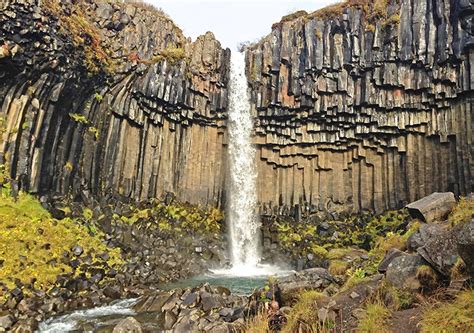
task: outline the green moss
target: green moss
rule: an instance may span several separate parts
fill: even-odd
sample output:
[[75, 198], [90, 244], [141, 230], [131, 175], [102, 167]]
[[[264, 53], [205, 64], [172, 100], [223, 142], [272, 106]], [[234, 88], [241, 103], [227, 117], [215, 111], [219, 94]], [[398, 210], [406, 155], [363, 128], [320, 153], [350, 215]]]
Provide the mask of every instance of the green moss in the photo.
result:
[[84, 65], [88, 70], [90, 77], [101, 72], [112, 73], [115, 71], [116, 63], [108, 54], [102, 45], [100, 33], [98, 29], [90, 20], [86, 14], [85, 5], [80, 2], [66, 6], [62, 6], [60, 0], [42, 0], [42, 6], [43, 10], [58, 18], [60, 23], [61, 31], [64, 35], [68, 35], [72, 39], [75, 46], [82, 48], [84, 56], [82, 60]]
[[224, 215], [219, 209], [210, 207], [206, 208], [195, 205], [181, 203], [176, 200], [167, 205], [159, 202], [152, 202], [143, 209], [135, 208], [130, 215], [124, 216], [114, 215], [114, 219], [129, 224], [134, 224], [140, 222], [144, 222], [151, 227], [155, 228], [159, 228], [162, 232], [174, 235], [179, 235], [186, 231], [195, 234], [212, 234], [219, 233], [221, 229]]
[[421, 323], [421, 331], [426, 333], [430, 332], [449, 332], [464, 333], [474, 332], [474, 290], [467, 290], [461, 292], [454, 301], [437, 303], [431, 306], [423, 313]]
[[35, 288], [46, 290], [53, 286], [58, 275], [69, 273], [73, 273], [72, 268], [62, 260], [64, 253], [76, 245], [82, 246], [85, 252], [93, 255], [105, 252], [109, 252], [110, 258], [108, 262], [110, 266], [118, 266], [123, 263], [118, 249], [109, 249], [101, 241], [102, 234], [91, 236], [86, 228], [70, 218], [59, 220], [53, 219], [34, 197], [24, 193], [20, 193], [17, 200], [7, 196], [2, 196], [0, 203], [0, 261], [2, 265], [0, 272], [0, 280], [10, 288], [14, 287], [16, 278], [24, 284], [33, 283]]
[[474, 218], [474, 199], [465, 198], [461, 198], [460, 200], [448, 217], [448, 220], [453, 226], [456, 225], [469, 222]]
[[69, 113], [69, 115], [74, 121], [79, 123], [88, 124], [88, 122], [87, 118], [83, 115], [76, 113]]

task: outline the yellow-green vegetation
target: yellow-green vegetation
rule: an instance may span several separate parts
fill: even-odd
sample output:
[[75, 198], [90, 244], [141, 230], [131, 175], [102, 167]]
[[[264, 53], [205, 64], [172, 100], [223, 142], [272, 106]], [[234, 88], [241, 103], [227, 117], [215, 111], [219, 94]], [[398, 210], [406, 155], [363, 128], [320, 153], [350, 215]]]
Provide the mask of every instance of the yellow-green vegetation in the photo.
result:
[[462, 258], [460, 257], [458, 257], [453, 267], [451, 268], [450, 273], [450, 279], [453, 280], [455, 280], [464, 277], [466, 273], [466, 265]]
[[186, 59], [186, 55], [184, 49], [180, 47], [169, 47], [161, 51], [158, 56], [153, 57], [152, 62], [153, 63], [160, 62], [164, 60], [165, 60], [172, 65], [174, 65], [183, 60]]
[[448, 217], [448, 220], [453, 226], [471, 221], [474, 217], [474, 199], [465, 198], [461, 198], [460, 200]]
[[309, 223], [299, 223], [295, 225], [294, 223], [287, 221], [284, 221], [276, 223], [277, 229], [277, 233], [280, 244], [287, 251], [295, 253], [297, 252], [303, 255], [314, 254], [321, 258], [326, 258], [328, 254], [327, 248], [319, 245], [317, 239], [313, 237], [315, 236], [317, 231], [316, 226]]
[[248, 319], [246, 323], [245, 327], [243, 331], [246, 333], [270, 333], [271, 331], [268, 324], [268, 318], [265, 312], [266, 311], [259, 311], [256, 315]]
[[125, 223], [132, 224], [142, 221], [146, 223], [148, 227], [157, 227], [162, 231], [170, 234], [179, 235], [188, 232], [203, 234], [212, 234], [220, 232], [222, 224], [225, 215], [219, 209], [211, 207], [205, 208], [198, 205], [185, 204], [175, 200], [168, 205], [158, 202], [152, 202], [148, 207], [141, 209], [135, 208], [132, 213], [127, 216], [114, 215], [114, 219], [119, 220]]
[[33, 196], [21, 192], [16, 200], [3, 193], [0, 198], [0, 280], [10, 288], [14, 287], [16, 278], [24, 284], [34, 284], [35, 288], [46, 290], [53, 286], [58, 275], [69, 273], [73, 273], [72, 267], [63, 260], [63, 256], [66, 251], [70, 251], [73, 246], [79, 245], [83, 248], [85, 253], [89, 253], [93, 256], [106, 252], [111, 256], [107, 263], [111, 267], [117, 267], [123, 263], [118, 249], [111, 249], [106, 247], [101, 240], [103, 235], [99, 233], [92, 236], [86, 227], [79, 224], [74, 220], [67, 218], [60, 220], [54, 219], [40, 204]]
[[87, 119], [84, 115], [76, 113], [69, 113], [69, 115], [74, 121], [79, 123], [88, 124], [88, 120]]
[[331, 260], [329, 265], [328, 270], [332, 275], [343, 275], [347, 272], [350, 267], [349, 263], [345, 261], [339, 260]]
[[440, 302], [432, 305], [423, 313], [421, 323], [421, 331], [426, 333], [437, 332], [446, 332], [467, 333], [474, 332], [474, 290], [465, 290], [458, 294], [455, 300], [448, 302]]
[[115, 67], [115, 63], [105, 50], [101, 43], [101, 37], [98, 28], [90, 21], [85, 12], [84, 4], [80, 2], [73, 4], [68, 4], [67, 7], [62, 6], [60, 0], [43, 0], [42, 4], [42, 8], [46, 11], [58, 18], [62, 33], [71, 37], [75, 46], [84, 48], [84, 64], [87, 68], [90, 75], [95, 75], [102, 71], [112, 73]]
[[364, 269], [360, 268], [355, 268], [357, 269], [351, 269], [346, 272], [349, 277], [342, 287], [341, 286], [341, 291], [344, 291], [349, 289], [359, 284], [369, 281], [368, 274]]
[[390, 331], [387, 326], [388, 320], [391, 314], [391, 312], [382, 302], [378, 301], [379, 302], [373, 302], [367, 303], [365, 307], [365, 311], [363, 316], [360, 320], [357, 327], [357, 332], [370, 333], [389, 333]]
[[313, 290], [310, 291], [304, 291], [299, 294], [298, 300], [289, 313], [287, 323], [283, 328], [281, 332], [283, 333], [304, 332], [319, 332], [323, 333], [332, 331], [334, 324], [330, 319], [323, 323], [318, 319], [318, 302], [327, 297], [325, 295]]

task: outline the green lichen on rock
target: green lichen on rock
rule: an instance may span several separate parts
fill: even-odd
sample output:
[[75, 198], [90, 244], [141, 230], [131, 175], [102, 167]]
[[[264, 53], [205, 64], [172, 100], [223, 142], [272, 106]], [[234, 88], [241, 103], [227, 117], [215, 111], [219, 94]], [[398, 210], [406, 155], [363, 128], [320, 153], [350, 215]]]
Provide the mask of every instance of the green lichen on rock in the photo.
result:
[[80, 274], [80, 270], [74, 270], [69, 264], [67, 255], [72, 248], [78, 245], [88, 254], [95, 258], [95, 256], [106, 252], [109, 256], [107, 263], [109, 267], [119, 267], [123, 262], [118, 249], [110, 249], [102, 242], [102, 233], [91, 234], [86, 227], [69, 218], [58, 220], [53, 218], [33, 196], [20, 192], [16, 200], [8, 195], [3, 194], [0, 199], [0, 280], [9, 288], [15, 287], [17, 281], [24, 285], [28, 285], [36, 289], [47, 290], [54, 285], [58, 276], [65, 274]]

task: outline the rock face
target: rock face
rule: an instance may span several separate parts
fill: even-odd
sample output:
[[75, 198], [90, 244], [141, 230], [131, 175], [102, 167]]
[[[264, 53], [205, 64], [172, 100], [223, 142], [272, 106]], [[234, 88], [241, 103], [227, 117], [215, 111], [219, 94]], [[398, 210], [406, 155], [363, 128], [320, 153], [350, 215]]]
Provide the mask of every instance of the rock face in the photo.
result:
[[23, 188], [33, 193], [68, 193], [71, 189], [77, 195], [98, 194], [105, 198], [116, 197], [138, 199], [159, 197], [168, 192], [174, 192], [180, 200], [217, 206], [222, 198], [224, 163], [224, 133], [230, 51], [222, 49], [212, 33], [207, 33], [193, 42], [185, 38], [182, 33], [164, 13], [141, 4], [110, 3], [86, 1], [73, 5], [54, 0], [48, 0], [39, 5], [37, 1], [7, 1], [0, 12], [0, 43], [2, 51], [0, 58], [0, 136], [0, 163], [8, 164], [12, 178]]
[[470, 47], [473, 41], [469, 20], [464, 19], [472, 5], [467, 1], [453, 1], [402, 0], [398, 6], [394, 0], [382, 11], [385, 19], [370, 19], [376, 9], [373, 1], [367, 1], [367, 5], [337, 5], [313, 14], [288, 16], [274, 26], [271, 34], [247, 49], [247, 71], [251, 86], [251, 96], [256, 123], [254, 142], [258, 148], [259, 198], [263, 212], [288, 212], [291, 207], [299, 206], [303, 212], [318, 210], [380, 211], [401, 206], [436, 191], [451, 191], [458, 195], [470, 192], [473, 185], [473, 116], [472, 99], [474, 53]]
[[[257, 151], [259, 201], [262, 213], [314, 212], [318, 210], [359, 212], [365, 210], [379, 211], [400, 207], [435, 191], [451, 191], [456, 195], [468, 193], [473, 187], [474, 172], [472, 134], [473, 36], [471, 3], [466, 1], [403, 0], [378, 9], [373, 6], [384, 1], [359, 1], [354, 5], [337, 5], [317, 13], [290, 15], [274, 26], [270, 35], [247, 49], [247, 70], [251, 88]], [[83, 1], [71, 5], [57, 0], [15, 0], [2, 2], [0, 16], [0, 163], [8, 166], [14, 189], [20, 188], [35, 193], [73, 194], [84, 201], [92, 195], [108, 200], [139, 200], [160, 197], [172, 191], [179, 200], [200, 204], [221, 205], [225, 199], [226, 125], [230, 51], [223, 50], [212, 34], [207, 33], [191, 43], [165, 14], [144, 4]]]

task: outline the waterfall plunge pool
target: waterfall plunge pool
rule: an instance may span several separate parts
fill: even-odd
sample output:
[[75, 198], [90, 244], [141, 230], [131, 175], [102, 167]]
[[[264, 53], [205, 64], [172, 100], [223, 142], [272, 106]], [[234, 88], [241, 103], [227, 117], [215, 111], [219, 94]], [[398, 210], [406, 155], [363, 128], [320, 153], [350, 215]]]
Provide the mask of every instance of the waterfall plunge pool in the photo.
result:
[[[42, 333], [90, 332], [111, 332], [114, 326], [121, 320], [127, 317], [136, 315], [132, 308], [138, 299], [125, 299], [106, 305], [90, 309], [76, 311], [62, 315], [49, 318], [41, 323], [37, 332]], [[181, 280], [161, 286], [161, 290], [169, 290], [194, 287], [207, 283], [212, 286], [220, 286], [228, 288], [234, 295], [251, 295], [255, 290], [263, 287], [270, 276], [284, 276], [291, 273], [291, 271], [277, 270], [275, 266], [259, 265], [255, 268], [245, 268], [245, 267], [216, 270], [210, 273], [195, 277]], [[143, 325], [144, 329], [155, 331], [159, 328], [151, 326], [147, 327], [146, 321], [153, 322], [154, 318], [146, 318], [147, 314], [142, 314], [136, 317]]]

